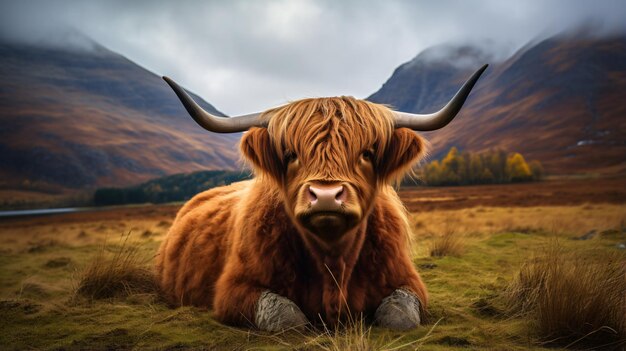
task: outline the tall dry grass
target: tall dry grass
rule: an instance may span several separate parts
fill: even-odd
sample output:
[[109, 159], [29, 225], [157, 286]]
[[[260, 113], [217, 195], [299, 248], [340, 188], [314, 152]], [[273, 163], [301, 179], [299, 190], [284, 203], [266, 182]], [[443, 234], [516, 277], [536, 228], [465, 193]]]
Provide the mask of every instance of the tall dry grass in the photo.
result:
[[622, 253], [616, 252], [609, 254], [604, 249], [601, 254], [593, 250], [579, 251], [566, 251], [555, 241], [543, 252], [525, 263], [508, 290], [507, 296], [511, 311], [530, 318], [542, 343], [571, 347], [611, 348], [626, 344], [626, 259]]
[[345, 324], [337, 327], [333, 330], [329, 329], [325, 326], [321, 332], [316, 332], [305, 340], [304, 345], [312, 347], [319, 350], [332, 351], [354, 350], [355, 351], [368, 351], [377, 349], [373, 344], [371, 336], [371, 327], [367, 326], [363, 319], [351, 319]]
[[[363, 315], [356, 315], [351, 312], [346, 298], [342, 293], [341, 298], [347, 308], [346, 319], [342, 321], [334, 328], [330, 330], [324, 323], [322, 330], [313, 330], [312, 335], [306, 336], [303, 344], [307, 349], [311, 347], [316, 350], [333, 351], [362, 351], [385, 350], [390, 351], [409, 348], [416, 349], [429, 339], [432, 332], [439, 322], [435, 323], [423, 337], [408, 341], [403, 341], [403, 335], [392, 339], [388, 339], [371, 336], [372, 326], [367, 323]], [[328, 266], [325, 267], [331, 275], [337, 287], [340, 288], [338, 281]]]
[[461, 236], [446, 233], [442, 235], [435, 238], [431, 244], [430, 251], [430, 256], [435, 257], [454, 256], [459, 257], [463, 252], [465, 247], [463, 238]]
[[626, 223], [626, 209], [623, 205], [601, 204], [590, 204], [575, 206], [518, 207], [479, 207], [455, 210], [445, 210], [430, 212], [417, 212], [411, 214], [411, 220], [414, 225], [416, 234], [421, 237], [428, 238], [430, 233], [440, 233], [445, 231], [451, 219], [457, 231], [471, 237], [482, 237], [492, 234], [507, 232], [522, 232], [527, 233], [540, 232], [562, 236], [580, 236], [592, 230], [602, 231], [609, 229], [621, 230], [620, 223]]
[[406, 338], [403, 333], [389, 333], [388, 337], [374, 336], [371, 334], [372, 328], [363, 318], [351, 318], [346, 322], [331, 330], [325, 327], [322, 331], [315, 330], [312, 335], [306, 337], [305, 342], [297, 347], [290, 345], [296, 348], [306, 347], [305, 349], [312, 348], [316, 350], [333, 351], [372, 351], [417, 350], [430, 338], [439, 321], [433, 324], [425, 335], [416, 339]]
[[139, 243], [129, 241], [130, 233], [122, 236], [118, 247], [110, 250], [105, 243], [94, 258], [78, 275], [77, 285], [75, 291], [76, 295], [94, 299], [100, 299], [129, 296], [135, 294], [157, 294], [158, 286], [150, 263], [152, 258], [143, 256], [140, 251], [141, 247]]
[[440, 234], [431, 233], [433, 239], [430, 245], [430, 256], [434, 257], [455, 256], [459, 256], [463, 253], [465, 246], [464, 236], [457, 230], [456, 222], [450, 220], [446, 220]]

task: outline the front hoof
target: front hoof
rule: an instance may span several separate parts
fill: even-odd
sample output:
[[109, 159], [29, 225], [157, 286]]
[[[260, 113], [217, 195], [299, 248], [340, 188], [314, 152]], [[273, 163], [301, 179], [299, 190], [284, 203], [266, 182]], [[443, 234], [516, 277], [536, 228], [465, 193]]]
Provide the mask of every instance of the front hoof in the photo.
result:
[[301, 329], [309, 323], [305, 316], [294, 302], [286, 298], [269, 291], [264, 291], [258, 299], [255, 317], [255, 325], [261, 330], [274, 332], [289, 329]]
[[382, 327], [397, 330], [407, 330], [419, 326], [420, 322], [420, 303], [417, 297], [410, 291], [403, 289], [397, 289], [390, 295], [383, 299], [380, 305], [375, 312], [375, 318], [376, 324]]

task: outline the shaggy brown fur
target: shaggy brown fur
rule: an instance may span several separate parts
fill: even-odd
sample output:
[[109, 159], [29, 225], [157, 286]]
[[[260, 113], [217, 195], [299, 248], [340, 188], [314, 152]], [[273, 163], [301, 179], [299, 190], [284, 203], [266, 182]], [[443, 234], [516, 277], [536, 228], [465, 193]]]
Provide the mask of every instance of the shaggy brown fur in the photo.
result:
[[[406, 213], [390, 182], [401, 177], [423, 155], [424, 141], [409, 129], [394, 129], [390, 110], [383, 106], [348, 97], [300, 100], [264, 114], [270, 119], [268, 128], [253, 128], [245, 134], [241, 142], [242, 154], [253, 165], [256, 179], [210, 190], [196, 196], [181, 209], [157, 256], [157, 269], [161, 286], [174, 304], [189, 304], [213, 308], [218, 319], [226, 324], [249, 325], [254, 321], [255, 306], [261, 293], [267, 289], [291, 300], [298, 305], [310, 321], [322, 320], [330, 326], [347, 317], [347, 313], [372, 315], [383, 299], [398, 288], [405, 287], [417, 295], [424, 313], [427, 301], [426, 289], [410, 259], [408, 247], [409, 227]], [[302, 185], [312, 181], [345, 181], [351, 189], [350, 202], [361, 215], [359, 224], [332, 242], [325, 241], [307, 231], [298, 221], [296, 212], [301, 201], [299, 197]], [[372, 150], [371, 157], [364, 157], [364, 150]]]

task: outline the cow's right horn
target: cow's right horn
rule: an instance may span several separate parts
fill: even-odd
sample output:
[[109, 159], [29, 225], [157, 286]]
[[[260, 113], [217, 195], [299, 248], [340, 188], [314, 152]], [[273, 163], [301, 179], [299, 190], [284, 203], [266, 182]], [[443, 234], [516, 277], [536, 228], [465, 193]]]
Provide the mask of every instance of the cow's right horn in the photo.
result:
[[470, 77], [459, 90], [453, 98], [440, 110], [431, 114], [416, 114], [394, 111], [395, 127], [400, 128], [404, 127], [419, 131], [430, 131], [439, 129], [445, 126], [457, 115], [475, 84], [488, 66], [485, 64]]
[[174, 91], [192, 118], [202, 127], [210, 131], [220, 133], [232, 133], [245, 131], [254, 126], [263, 127], [267, 127], [267, 121], [261, 121], [261, 113], [256, 113], [228, 118], [224, 117], [220, 117], [210, 114], [197, 104], [186, 92], [186, 91], [171, 79], [167, 77], [162, 77]]

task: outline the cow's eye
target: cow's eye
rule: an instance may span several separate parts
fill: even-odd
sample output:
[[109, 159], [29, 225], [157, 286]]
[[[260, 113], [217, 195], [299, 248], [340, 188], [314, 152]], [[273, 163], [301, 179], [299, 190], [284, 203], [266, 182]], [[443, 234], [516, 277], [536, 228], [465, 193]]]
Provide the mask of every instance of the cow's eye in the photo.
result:
[[284, 162], [285, 164], [289, 164], [296, 160], [297, 158], [296, 154], [292, 152], [287, 152], [284, 157]]
[[374, 156], [372, 151], [370, 150], [366, 150], [362, 152], [361, 156], [363, 160], [369, 161], [371, 162], [373, 160]]

